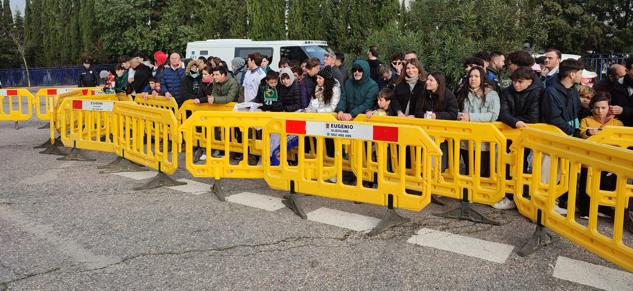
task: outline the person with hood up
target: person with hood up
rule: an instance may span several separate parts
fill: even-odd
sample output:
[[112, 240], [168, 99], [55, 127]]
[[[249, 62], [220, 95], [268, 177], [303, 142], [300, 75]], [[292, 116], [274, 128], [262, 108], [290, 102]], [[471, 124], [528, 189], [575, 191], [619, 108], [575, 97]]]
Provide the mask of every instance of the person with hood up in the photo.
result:
[[347, 121], [351, 120], [359, 114], [363, 114], [373, 107], [376, 102], [378, 93], [378, 84], [370, 78], [370, 70], [368, 62], [364, 60], [354, 60], [352, 67], [352, 77], [347, 80], [344, 86], [345, 90], [342, 95], [336, 107], [337, 119], [343, 121]]
[[180, 94], [176, 101], [180, 107], [184, 101], [190, 99], [199, 99], [203, 96], [200, 95], [200, 87], [202, 82], [201, 69], [203, 65], [202, 61], [196, 59], [189, 62], [185, 70], [185, 77], [181, 81], [179, 93]]
[[281, 68], [279, 73], [280, 73], [281, 86], [278, 86], [278, 94], [283, 106], [283, 111], [290, 112], [294, 112], [301, 109], [300, 98], [300, 90], [299, 86], [295, 83], [295, 76], [290, 68]]
[[167, 54], [160, 50], [155, 52], [153, 56], [154, 58], [154, 65], [152, 74], [156, 79], [160, 79], [161, 75], [163, 72], [165, 68], [165, 64], [167, 60]]

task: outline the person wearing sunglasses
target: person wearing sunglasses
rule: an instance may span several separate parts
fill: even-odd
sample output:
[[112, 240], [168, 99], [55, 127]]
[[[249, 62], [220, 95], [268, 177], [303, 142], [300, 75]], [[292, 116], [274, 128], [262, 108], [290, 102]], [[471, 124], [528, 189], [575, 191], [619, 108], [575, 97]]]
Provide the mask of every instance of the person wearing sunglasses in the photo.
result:
[[337, 119], [343, 121], [349, 121], [358, 115], [366, 112], [375, 105], [378, 93], [378, 84], [370, 78], [370, 68], [368, 62], [364, 60], [354, 60], [352, 68], [352, 77], [347, 80], [344, 86], [344, 91], [336, 108], [337, 115]]

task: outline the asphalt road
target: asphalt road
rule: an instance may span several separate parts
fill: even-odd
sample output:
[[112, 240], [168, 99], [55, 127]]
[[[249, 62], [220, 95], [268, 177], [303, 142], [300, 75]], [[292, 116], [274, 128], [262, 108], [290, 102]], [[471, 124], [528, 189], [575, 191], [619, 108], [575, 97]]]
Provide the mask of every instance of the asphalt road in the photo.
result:
[[[277, 207], [278, 201], [285, 193], [272, 190], [261, 180], [224, 180], [229, 202], [220, 202], [199, 183], [200, 189], [164, 189], [135, 191], [131, 188], [142, 183], [127, 176], [99, 173], [95, 166], [106, 164], [115, 158], [114, 154], [88, 153], [96, 162], [69, 162], [56, 160], [57, 156], [41, 155], [32, 147], [42, 143], [48, 136], [48, 130], [38, 129], [42, 122], [20, 122], [21, 129], [15, 130], [12, 123], [0, 122], [0, 290], [136, 290], [141, 289], [228, 290], [313, 289], [326, 290], [428, 290], [592, 290], [596, 289], [633, 290], [633, 275], [563, 238], [529, 256], [519, 257], [515, 251], [533, 233], [534, 225], [514, 211], [501, 211], [479, 205], [474, 207], [502, 224], [498, 227], [440, 218], [432, 215], [456, 207], [458, 201], [449, 201], [445, 207], [433, 204], [419, 212], [400, 211], [410, 222], [371, 238], [361, 229], [383, 215], [384, 208], [311, 196], [301, 198], [310, 219], [302, 220], [286, 208]], [[182, 166], [174, 176], [208, 184], [212, 181], [191, 178]], [[633, 245], [633, 235], [625, 233], [628, 246]], [[332, 222], [333, 213], [341, 216]]]

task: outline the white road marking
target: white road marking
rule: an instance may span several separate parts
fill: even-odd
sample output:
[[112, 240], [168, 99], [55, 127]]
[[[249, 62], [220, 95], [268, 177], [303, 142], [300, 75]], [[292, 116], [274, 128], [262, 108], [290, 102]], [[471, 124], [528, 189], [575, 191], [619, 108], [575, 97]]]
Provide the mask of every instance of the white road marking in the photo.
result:
[[560, 256], [557, 259], [553, 275], [556, 278], [573, 282], [596, 288], [607, 290], [633, 290], [633, 274], [627, 272], [606, 267], [568, 258]]
[[309, 220], [339, 227], [361, 232], [362, 231], [368, 231], [375, 227], [381, 220], [373, 217], [336, 210], [323, 207], [307, 214], [308, 221]]
[[76, 242], [68, 238], [57, 235], [52, 227], [48, 225], [36, 223], [18, 211], [12, 210], [5, 207], [0, 207], [0, 219], [10, 222], [17, 226], [21, 230], [30, 234], [49, 243], [62, 253], [71, 258], [78, 263], [84, 264], [89, 269], [101, 268], [115, 263], [120, 262], [120, 258], [97, 255], [84, 248]]
[[139, 172], [123, 172], [115, 173], [113, 174], [117, 175], [135, 180], [143, 180], [147, 179], [152, 178], [157, 175], [157, 171], [141, 171]]
[[285, 207], [283, 203], [281, 198], [253, 193], [247, 192], [237, 194], [226, 197], [226, 200], [230, 202], [261, 209], [269, 211], [275, 211]]
[[177, 181], [188, 183], [184, 185], [168, 187], [170, 189], [188, 193], [190, 194], [197, 195], [205, 194], [210, 192], [210, 187], [212, 187], [208, 184], [203, 183], [187, 179], [180, 179]]
[[430, 247], [451, 252], [482, 259], [497, 263], [505, 263], [512, 251], [514, 247], [510, 245], [494, 242], [453, 234], [452, 233], [423, 228], [417, 232], [417, 234], [408, 239], [407, 242], [423, 246]]

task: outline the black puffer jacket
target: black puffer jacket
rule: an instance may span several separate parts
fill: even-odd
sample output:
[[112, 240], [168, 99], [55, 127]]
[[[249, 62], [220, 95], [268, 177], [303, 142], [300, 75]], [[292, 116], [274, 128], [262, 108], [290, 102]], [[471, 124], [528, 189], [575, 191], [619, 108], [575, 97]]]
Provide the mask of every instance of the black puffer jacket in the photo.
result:
[[538, 76], [534, 75], [532, 84], [527, 88], [521, 92], [517, 92], [512, 85], [502, 90], [500, 97], [500, 113], [498, 119], [507, 125], [516, 128], [516, 124], [519, 120], [525, 123], [535, 123], [539, 122], [539, 110], [540, 112], [539, 102], [543, 89], [542, 82]]
[[433, 93], [425, 89], [419, 100], [416, 101], [415, 110], [415, 118], [424, 118], [425, 113], [428, 111], [434, 112], [436, 115], [436, 119], [447, 120], [456, 120], [458, 111], [458, 107], [457, 100], [454, 94], [449, 90], [445, 88], [444, 95], [444, 101], [442, 102], [439, 101], [439, 96], [437, 93]]
[[408, 102], [409, 104], [409, 115], [414, 115], [416, 108], [416, 102], [421, 99], [423, 94], [425, 90], [425, 82], [420, 80], [419, 79], [412, 90], [410, 89], [410, 85], [404, 80], [397, 84], [394, 90], [394, 94], [390, 105], [392, 106], [395, 112], [400, 112], [405, 113]]
[[278, 85], [278, 91], [279, 97], [283, 105], [283, 111], [290, 112], [294, 112], [298, 110], [303, 108], [300, 101], [301, 95], [300, 89], [296, 82], [292, 82], [291, 86], [287, 87], [282, 84]]
[[614, 87], [611, 92], [612, 97], [611, 101], [611, 105], [615, 105], [623, 107], [623, 112], [618, 118], [623, 122], [625, 126], [633, 126], [633, 94], [630, 95], [629, 88], [633, 89], [633, 80], [628, 74], [624, 79], [624, 84], [617, 83]]

